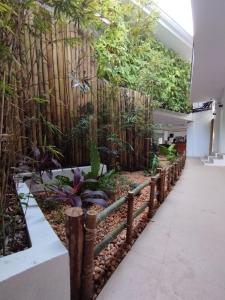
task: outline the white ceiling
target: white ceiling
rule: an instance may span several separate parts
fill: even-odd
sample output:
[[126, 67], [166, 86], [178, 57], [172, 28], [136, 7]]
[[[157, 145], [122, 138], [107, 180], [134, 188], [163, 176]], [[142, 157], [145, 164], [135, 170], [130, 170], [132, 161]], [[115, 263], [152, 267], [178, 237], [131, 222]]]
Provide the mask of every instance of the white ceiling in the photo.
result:
[[192, 5], [194, 28], [194, 44], [193, 57], [192, 76], [191, 99], [194, 102], [205, 100], [210, 98], [219, 99], [225, 86], [225, 0], [192, 0]]
[[192, 36], [193, 34], [192, 10], [191, 5], [191, 0], [155, 0], [158, 7], [168, 15], [180, 25], [186, 31]]
[[156, 36], [166, 47], [171, 49], [173, 50], [179, 55], [183, 58], [188, 61], [192, 61], [192, 42], [193, 44], [192, 36], [184, 30], [181, 26], [168, 16], [165, 12], [161, 11], [160, 12], [160, 17], [157, 24], [156, 29]]
[[171, 128], [169, 127], [178, 128], [186, 128], [188, 123], [192, 121], [192, 116], [187, 114], [174, 112], [162, 109], [158, 109], [153, 111], [153, 120], [154, 124], [159, 124], [163, 126], [161, 127], [166, 127]]
[[[183, 58], [188, 61], [192, 61], [192, 49], [193, 39], [191, 35], [164, 11], [158, 6], [159, 5], [154, 4], [154, 8], [159, 12], [159, 18], [156, 26], [156, 30], [155, 34], [158, 40], [160, 40], [166, 47], [171, 49], [175, 51], [179, 55]], [[147, 14], [151, 13], [152, 7], [151, 5], [146, 7], [142, 7]], [[139, 5], [136, 0], [131, 0], [134, 4]]]

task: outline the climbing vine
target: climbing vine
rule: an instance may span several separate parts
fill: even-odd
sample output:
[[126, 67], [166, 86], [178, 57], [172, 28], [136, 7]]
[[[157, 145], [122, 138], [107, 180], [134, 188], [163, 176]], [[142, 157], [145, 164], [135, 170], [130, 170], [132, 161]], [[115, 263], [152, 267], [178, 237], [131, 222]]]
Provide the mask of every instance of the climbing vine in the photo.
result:
[[[154, 33], [155, 26], [157, 19], [157, 13], [153, 11], [148, 15], [142, 8], [131, 3], [116, 1], [114, 3], [114, 17], [107, 25], [104, 31], [95, 43], [95, 47], [98, 64], [98, 76], [118, 85], [140, 91], [152, 97], [156, 106], [175, 111], [188, 112], [189, 108], [188, 99], [189, 82], [190, 64], [182, 59], [173, 51], [167, 48], [155, 38]], [[145, 1], [142, 1], [142, 6], [146, 5]]]

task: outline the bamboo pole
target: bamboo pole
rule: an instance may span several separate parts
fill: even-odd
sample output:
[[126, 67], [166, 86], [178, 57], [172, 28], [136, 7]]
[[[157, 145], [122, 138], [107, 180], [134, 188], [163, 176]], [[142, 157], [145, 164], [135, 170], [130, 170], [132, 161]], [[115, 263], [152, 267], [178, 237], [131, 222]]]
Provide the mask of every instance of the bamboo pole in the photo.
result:
[[175, 181], [175, 170], [174, 163], [171, 168], [171, 185], [174, 185]]
[[160, 201], [161, 199], [160, 203], [162, 203], [164, 201], [165, 197], [165, 181], [166, 173], [165, 175], [165, 170], [164, 168], [161, 172], [160, 188]]
[[168, 175], [167, 180], [167, 191], [170, 192], [171, 188], [171, 167], [168, 168], [168, 172], [167, 177]]
[[83, 210], [80, 208], [68, 208], [65, 213], [66, 219], [66, 232], [68, 244], [68, 248], [70, 260], [70, 282], [71, 296], [71, 300], [80, 300], [81, 286], [82, 262], [83, 252], [84, 233], [83, 231], [84, 225]]
[[176, 161], [174, 165], [175, 169], [175, 183], [177, 181], [178, 177], [178, 171], [176, 170], [178, 170], [177, 166], [177, 162]]
[[159, 203], [162, 203], [162, 192], [161, 194], [162, 186], [162, 168], [158, 168], [159, 174], [160, 175], [158, 180], [156, 184], [158, 192], [158, 196], [157, 199]]
[[181, 159], [180, 157], [178, 162], [179, 168], [179, 177], [181, 175], [182, 167], [181, 162], [182, 164]]
[[94, 211], [88, 211], [86, 216], [85, 229], [84, 247], [83, 258], [82, 279], [82, 284], [81, 299], [84, 300], [90, 300], [93, 298], [94, 290], [93, 271], [94, 273], [94, 249], [96, 234], [96, 217], [97, 213]]
[[94, 252], [95, 258], [106, 246], [111, 242], [126, 228], [127, 221], [125, 220], [120, 224], [111, 232], [107, 235], [104, 238], [100, 243], [95, 246]]
[[154, 178], [152, 178], [150, 184], [150, 191], [149, 206], [148, 216], [150, 219], [153, 215], [154, 211], [154, 204], [155, 192], [156, 182]]
[[128, 201], [127, 218], [127, 228], [126, 241], [129, 245], [130, 244], [132, 240], [133, 226], [133, 215], [134, 199], [134, 193], [132, 192], [128, 192]]
[[[103, 221], [106, 217], [110, 215], [110, 214], [118, 209], [119, 209], [119, 207], [125, 203], [127, 199], [123, 196], [109, 206], [98, 214], [97, 219], [97, 224], [98, 224]], [[149, 185], [149, 180], [145, 182], [144, 183], [139, 185], [139, 186], [132, 190], [132, 192], [134, 196], [138, 194], [143, 188]], [[158, 176], [157, 177], [158, 179]]]

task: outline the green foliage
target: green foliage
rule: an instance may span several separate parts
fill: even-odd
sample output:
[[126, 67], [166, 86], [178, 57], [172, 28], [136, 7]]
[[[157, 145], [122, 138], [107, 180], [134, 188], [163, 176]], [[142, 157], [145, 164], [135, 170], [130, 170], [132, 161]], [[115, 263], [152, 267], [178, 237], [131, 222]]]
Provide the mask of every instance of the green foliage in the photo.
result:
[[152, 129], [152, 121], [149, 115], [149, 111], [150, 107], [146, 107], [143, 105], [137, 105], [134, 107], [130, 107], [126, 112], [122, 112], [122, 127], [125, 129], [135, 129], [135, 131], [136, 135], [148, 138], [150, 135], [151, 137]]
[[117, 149], [118, 152], [125, 150], [132, 151], [134, 151], [133, 147], [128, 143], [124, 141], [115, 133], [112, 133], [107, 136], [107, 141], [111, 143], [111, 147], [116, 151], [115, 149]]
[[155, 176], [157, 172], [157, 168], [159, 167], [159, 161], [158, 157], [155, 153], [151, 153], [150, 155], [149, 162], [149, 169], [150, 175], [154, 176], [154, 174]]
[[72, 182], [69, 178], [69, 177], [61, 175], [57, 175], [55, 178], [57, 182], [56, 183], [58, 187], [68, 186], [72, 185], [71, 181]]
[[88, 141], [88, 135], [91, 123], [92, 118], [94, 111], [93, 104], [89, 102], [88, 103], [80, 107], [79, 112], [80, 116], [76, 118], [74, 118], [74, 125], [71, 129], [67, 137], [68, 142], [71, 142], [71, 140], [76, 139], [87, 139]]
[[[157, 18], [157, 14], [153, 11], [149, 14], [145, 13], [142, 8], [130, 2], [117, 1], [113, 1], [113, 17], [106, 12], [106, 16], [110, 21], [97, 40], [95, 44], [96, 55], [98, 62], [98, 76], [105, 79], [114, 84], [140, 91], [152, 97], [156, 106], [176, 111], [185, 112], [189, 111], [188, 97], [190, 69], [190, 64], [182, 59], [174, 52], [167, 48], [154, 37], [154, 29]], [[146, 1], [141, 1], [141, 5], [146, 5]]]
[[176, 149], [175, 148], [175, 144], [173, 144], [168, 147], [161, 145], [159, 147], [159, 151], [161, 155], [166, 156], [167, 160], [172, 162], [176, 159], [177, 153]]
[[99, 174], [100, 166], [101, 160], [100, 162], [100, 157], [99, 152], [97, 146], [94, 142], [91, 142], [90, 147], [90, 156], [91, 172], [90, 177], [95, 178], [97, 178]]
[[[188, 102], [189, 91], [190, 73], [190, 64], [182, 59], [173, 51], [167, 48], [161, 43], [154, 39], [151, 44], [151, 51], [157, 67], [153, 70], [151, 76], [148, 69], [142, 70], [140, 78], [140, 89], [144, 92], [151, 95], [153, 99], [157, 102], [159, 107], [175, 111], [186, 112], [190, 112], [190, 105]], [[154, 79], [150, 77], [154, 75]]]
[[116, 180], [118, 176], [118, 173], [113, 169], [106, 173], [101, 176], [98, 181], [98, 187], [99, 189], [107, 192], [112, 191], [112, 192], [115, 191], [116, 185]]

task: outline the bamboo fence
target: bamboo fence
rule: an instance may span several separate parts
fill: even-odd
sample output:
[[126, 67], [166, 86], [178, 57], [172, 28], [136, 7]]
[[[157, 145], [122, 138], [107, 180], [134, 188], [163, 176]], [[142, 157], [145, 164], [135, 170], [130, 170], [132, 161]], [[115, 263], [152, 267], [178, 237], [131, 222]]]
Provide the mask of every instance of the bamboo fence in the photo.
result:
[[[13, 117], [17, 122], [17, 131], [18, 141], [16, 145], [16, 151], [28, 155], [33, 144], [40, 146], [45, 143], [57, 146], [64, 155], [64, 166], [84, 165], [89, 163], [89, 143], [91, 139], [98, 141], [98, 145], [112, 147], [107, 141], [106, 136], [114, 133], [126, 145], [131, 145], [134, 150], [123, 149], [118, 159], [120, 165], [126, 169], [137, 169], [146, 165], [147, 157], [150, 150], [150, 136], [142, 137], [135, 126], [124, 128], [122, 122], [122, 115], [135, 107], [141, 107], [146, 110], [143, 116], [144, 121], [151, 118], [151, 100], [137, 92], [123, 88], [116, 88], [101, 80], [97, 79], [97, 67], [92, 48], [84, 34], [80, 32], [79, 28], [72, 24], [66, 25], [53, 24], [51, 32], [32, 34], [27, 30], [22, 34], [19, 52], [19, 58], [22, 68], [17, 74], [16, 87], [19, 96], [14, 99], [15, 108]], [[89, 122], [84, 134], [77, 134], [77, 129], [83, 118]], [[87, 88], [86, 93], [82, 90], [85, 84]], [[98, 133], [103, 132], [104, 138]], [[91, 112], [87, 111], [91, 107]]]
[[[126, 243], [129, 244], [132, 242], [134, 231], [132, 222], [148, 208], [148, 216], [150, 220], [154, 214], [155, 210], [164, 202], [171, 189], [179, 178], [184, 167], [186, 158], [184, 154], [173, 163], [173, 164], [168, 167], [163, 169], [159, 169], [157, 174], [131, 191], [125, 196], [120, 198], [105, 209], [98, 213], [90, 211], [86, 219], [83, 219], [83, 223], [77, 231], [76, 222], [78, 219], [75, 213], [74, 216], [74, 227], [70, 227], [66, 224], [66, 231], [68, 235], [68, 241], [71, 270], [70, 268], [71, 282], [71, 300], [81, 300], [79, 299], [89, 300], [93, 299], [94, 291], [94, 281], [93, 277], [94, 269], [94, 258], [100, 254], [125, 228], [126, 230]], [[109, 233], [96, 245], [95, 244], [96, 233], [97, 225], [106, 219], [110, 215], [121, 207], [121, 206], [127, 202], [127, 213], [126, 218]], [[134, 201], [136, 196], [147, 186], [149, 186], [149, 199], [142, 204], [137, 210], [134, 210]], [[79, 210], [79, 208], [69, 208], [66, 214], [67, 220], [73, 211]], [[80, 247], [77, 247], [78, 241], [83, 240], [83, 235], [85, 242], [80, 243]], [[79, 264], [75, 264], [73, 263], [79, 260]], [[80, 267], [82, 263], [82, 268]]]

